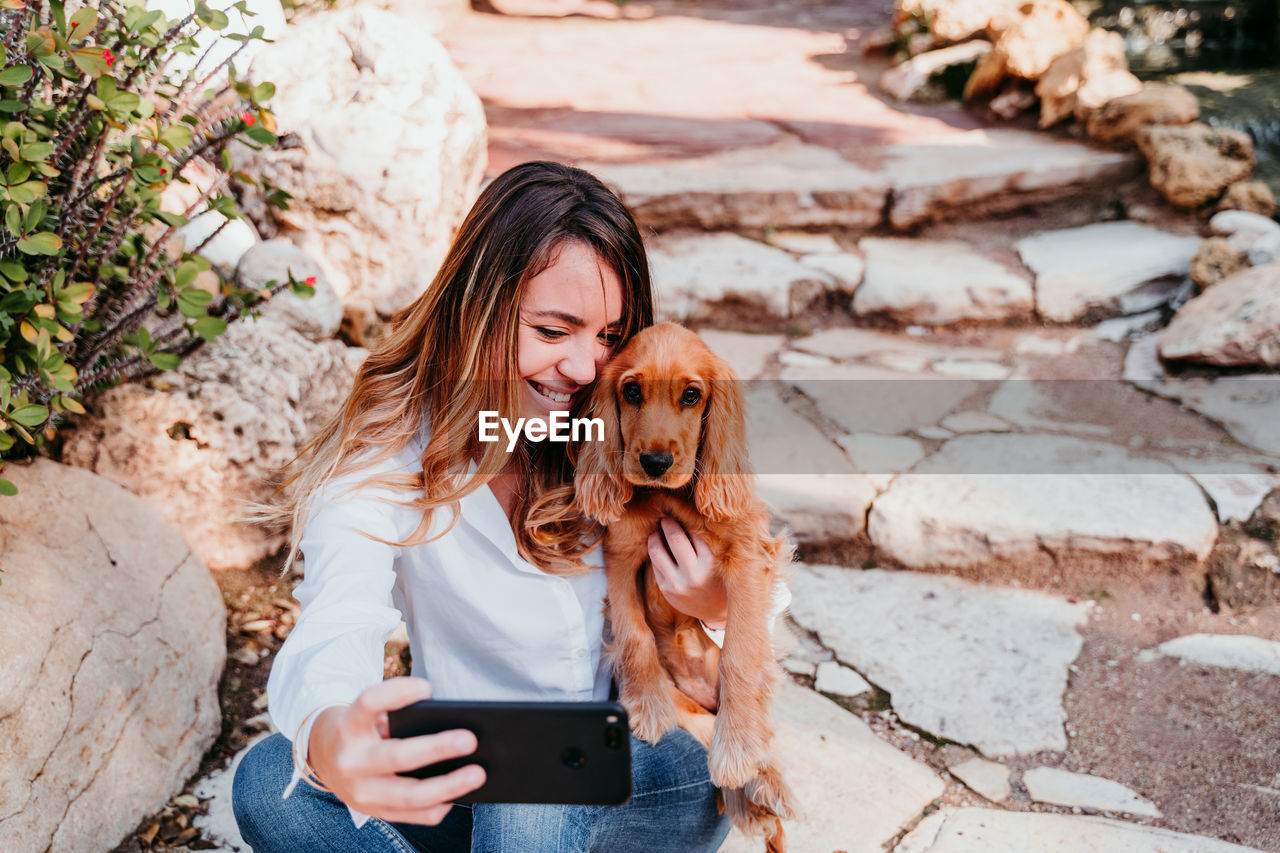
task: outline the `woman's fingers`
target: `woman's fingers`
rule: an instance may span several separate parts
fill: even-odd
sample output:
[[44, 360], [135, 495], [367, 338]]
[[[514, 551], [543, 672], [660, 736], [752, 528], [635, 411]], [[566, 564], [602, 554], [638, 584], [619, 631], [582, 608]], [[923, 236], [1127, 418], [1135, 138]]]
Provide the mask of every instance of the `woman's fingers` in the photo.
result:
[[379, 815], [384, 816], [386, 812], [408, 812], [419, 811], [450, 803], [480, 787], [485, 782], [485, 772], [477, 765], [468, 765], [443, 775], [424, 779], [390, 776], [369, 778], [361, 783], [358, 790], [359, 797], [362, 801], [377, 804]]
[[665, 516], [660, 523], [660, 528], [668, 548], [677, 565], [693, 567], [697, 564], [698, 556], [688, 534], [680, 523], [674, 519]]
[[374, 772], [395, 773], [414, 770], [427, 765], [465, 756], [474, 753], [478, 745], [476, 737], [472, 732], [465, 730], [452, 730], [443, 732], [401, 739], [388, 739], [377, 745], [371, 758]]
[[431, 684], [423, 678], [397, 677], [374, 684], [362, 691], [343, 718], [342, 725], [345, 731], [353, 735], [378, 732], [380, 717], [386, 713], [429, 698], [431, 694]]

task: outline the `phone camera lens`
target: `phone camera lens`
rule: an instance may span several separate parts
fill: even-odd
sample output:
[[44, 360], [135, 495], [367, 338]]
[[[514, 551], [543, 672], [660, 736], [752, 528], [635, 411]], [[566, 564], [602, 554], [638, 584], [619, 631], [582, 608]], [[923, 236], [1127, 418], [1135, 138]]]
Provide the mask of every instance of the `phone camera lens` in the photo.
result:
[[587, 761], [587, 754], [582, 750], [575, 747], [569, 747], [564, 750], [561, 755], [561, 760], [564, 765], [570, 768], [575, 769], [584, 766]]
[[624, 737], [624, 732], [621, 726], [615, 725], [610, 725], [605, 727], [604, 740], [606, 747], [610, 749], [619, 749], [623, 745]]

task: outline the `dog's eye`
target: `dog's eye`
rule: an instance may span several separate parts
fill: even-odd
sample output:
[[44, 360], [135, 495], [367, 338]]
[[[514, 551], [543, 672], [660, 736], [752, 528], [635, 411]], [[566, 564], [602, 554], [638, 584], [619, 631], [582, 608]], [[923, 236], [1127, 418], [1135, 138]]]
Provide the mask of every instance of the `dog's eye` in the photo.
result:
[[684, 406], [692, 406], [698, 403], [702, 396], [699, 389], [691, 387], [686, 389], [682, 395], [681, 401]]
[[642, 396], [641, 389], [638, 383], [630, 382], [624, 385], [622, 389], [622, 396], [624, 401], [633, 404], [640, 404], [642, 401]]

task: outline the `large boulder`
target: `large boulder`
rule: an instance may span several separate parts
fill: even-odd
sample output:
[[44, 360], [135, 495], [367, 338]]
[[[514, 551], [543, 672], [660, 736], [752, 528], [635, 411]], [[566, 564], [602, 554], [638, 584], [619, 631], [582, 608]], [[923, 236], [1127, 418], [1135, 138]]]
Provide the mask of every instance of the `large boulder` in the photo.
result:
[[1151, 184], [1173, 205], [1184, 208], [1194, 208], [1218, 198], [1229, 185], [1248, 178], [1256, 163], [1252, 141], [1247, 133], [1227, 128], [1214, 128], [1198, 122], [1183, 126], [1150, 126], [1140, 131], [1136, 138], [1139, 148], [1148, 160]]
[[290, 28], [255, 60], [254, 75], [277, 84], [272, 104], [283, 139], [276, 147], [256, 153], [238, 147], [240, 163], [293, 195], [289, 210], [274, 214], [284, 236], [315, 257], [344, 301], [354, 295], [371, 299], [380, 313], [388, 315], [409, 302], [430, 283], [479, 185], [486, 159], [486, 134], [483, 108], [437, 41], [409, 20], [365, 5], [309, 17]]
[[248, 511], [247, 501], [264, 501], [271, 495], [275, 474], [293, 458], [303, 442], [342, 406], [366, 352], [332, 340], [314, 344], [277, 319], [262, 318], [256, 322], [238, 322], [213, 344], [189, 357], [180, 368], [149, 384], [127, 384], [111, 389], [91, 401], [90, 412], [64, 445], [63, 461], [95, 471], [152, 502], [183, 534], [201, 559], [213, 569], [242, 568], [273, 554], [284, 544], [285, 536], [242, 522]]
[[1266, 183], [1259, 181], [1241, 181], [1229, 186], [1222, 196], [1218, 206], [1218, 211], [1237, 210], [1255, 213], [1265, 217], [1272, 217], [1276, 210], [1276, 202], [1272, 190]]
[[1280, 366], [1280, 263], [1272, 263], [1243, 271], [1222, 280], [1180, 309], [1160, 339], [1158, 354], [1167, 361], [1188, 361], [1222, 367], [1260, 367], [1273, 369]]
[[957, 42], [977, 35], [992, 34], [1005, 28], [1016, 17], [1016, 9], [1023, 0], [897, 0], [897, 15], [901, 18], [916, 18], [925, 22], [935, 39], [941, 43]]
[[1017, 7], [1017, 15], [998, 37], [991, 52], [982, 59], [967, 83], [964, 94], [966, 100], [991, 95], [1008, 76], [1035, 81], [1043, 76], [1055, 59], [1079, 46], [1089, 32], [1089, 22], [1066, 0], [1028, 0]]
[[1099, 29], [1090, 32], [1079, 47], [1056, 58], [1036, 85], [1035, 93], [1041, 100], [1039, 127], [1049, 127], [1069, 118], [1083, 119], [1112, 99], [1139, 92], [1143, 84], [1128, 69], [1123, 38], [1117, 33]]
[[899, 101], [941, 101], [949, 97], [942, 78], [950, 69], [957, 68], [963, 73], [963, 66], [971, 66], [991, 50], [991, 44], [984, 40], [977, 39], [967, 42], [921, 53], [883, 72], [878, 80], [880, 89]]
[[1199, 103], [1193, 94], [1184, 87], [1170, 84], [1146, 82], [1139, 91], [1110, 101], [1088, 117], [1086, 128], [1087, 134], [1097, 141], [1114, 144], [1131, 144], [1141, 129], [1152, 125], [1184, 125], [1195, 121], [1199, 116]]
[[312, 341], [323, 341], [335, 337], [343, 321], [343, 305], [318, 264], [307, 253], [286, 240], [272, 240], [255, 245], [241, 257], [236, 268], [236, 278], [240, 286], [258, 291], [272, 282], [285, 282], [291, 277], [310, 286], [310, 296], [304, 300], [287, 289], [278, 292], [262, 310], [261, 316], [279, 320]]
[[0, 557], [5, 567], [0, 594], [0, 660], [5, 661], [0, 693], [0, 844], [7, 853], [96, 853], [113, 849], [146, 815], [154, 812], [182, 788], [219, 732], [221, 719], [217, 688], [225, 660], [225, 612], [220, 593], [206, 568], [156, 510], [118, 486], [89, 472], [39, 459], [33, 465], [10, 465], [4, 475], [19, 487], [19, 497], [0, 499]]

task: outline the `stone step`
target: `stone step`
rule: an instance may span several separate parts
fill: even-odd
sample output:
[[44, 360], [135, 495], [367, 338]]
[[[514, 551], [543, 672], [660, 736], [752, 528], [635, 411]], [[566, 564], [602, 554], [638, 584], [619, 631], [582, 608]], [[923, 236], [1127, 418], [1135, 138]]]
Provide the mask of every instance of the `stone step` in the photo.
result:
[[783, 139], [770, 145], [739, 148], [701, 157], [638, 163], [583, 162], [579, 164], [618, 189], [642, 226], [661, 231], [685, 226], [713, 230], [746, 230], [835, 227], [861, 230], [882, 227], [906, 231], [927, 223], [980, 216], [1031, 207], [1109, 187], [1138, 175], [1142, 162], [1136, 154], [1099, 149], [1039, 133], [1012, 129], [979, 129], [875, 147], [874, 162], [856, 163], [827, 147]]

